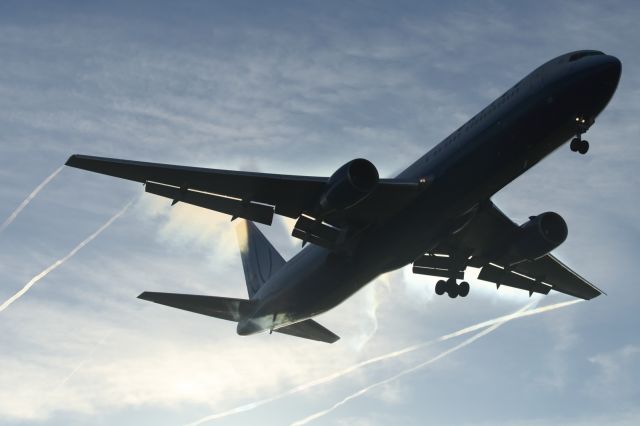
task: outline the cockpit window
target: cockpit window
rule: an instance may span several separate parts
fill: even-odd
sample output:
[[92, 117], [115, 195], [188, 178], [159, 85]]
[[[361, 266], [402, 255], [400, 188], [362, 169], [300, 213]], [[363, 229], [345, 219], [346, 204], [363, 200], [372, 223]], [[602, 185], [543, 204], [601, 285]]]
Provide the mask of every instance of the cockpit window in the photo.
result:
[[573, 54], [569, 57], [569, 62], [575, 61], [584, 57], [591, 56], [602, 55], [605, 53], [598, 51], [580, 51], [582, 52], [577, 52]]

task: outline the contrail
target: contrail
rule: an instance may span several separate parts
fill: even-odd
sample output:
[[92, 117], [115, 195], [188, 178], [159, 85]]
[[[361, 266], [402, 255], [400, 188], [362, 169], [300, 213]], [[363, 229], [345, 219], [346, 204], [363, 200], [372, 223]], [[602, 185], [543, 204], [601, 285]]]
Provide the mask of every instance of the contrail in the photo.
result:
[[113, 332], [113, 330], [109, 330], [111, 331], [106, 332], [100, 341], [96, 344], [94, 346], [86, 358], [79, 363], [77, 365], [73, 370], [56, 385], [54, 389], [54, 393], [68, 382], [84, 365], [92, 359], [95, 353], [106, 341]]
[[109, 330], [111, 331], [106, 332], [97, 344], [96, 343], [90, 352], [87, 357], [77, 364], [75, 368], [56, 385], [53, 389], [49, 397], [55, 396], [62, 387], [64, 387], [79, 370], [90, 361], [92, 360], [95, 353], [106, 341], [113, 332], [113, 330]]
[[474, 325], [450, 334], [441, 337], [436, 341], [441, 341], [464, 334], [471, 332], [483, 327], [489, 327], [457, 345], [428, 360], [400, 372], [388, 378], [370, 385], [346, 397], [329, 408], [313, 414], [301, 420], [292, 423], [291, 426], [301, 426], [328, 414], [351, 400], [356, 398], [377, 387], [381, 386], [418, 370], [445, 357], [470, 344], [508, 322], [514, 319], [533, 315], [557, 309], [581, 302], [581, 299], [559, 303], [531, 310], [526, 310], [536, 302], [530, 303], [515, 313]]
[[381, 386], [418, 370], [445, 357], [470, 344], [482, 337], [490, 333], [510, 320], [504, 320], [481, 331], [453, 347], [439, 354], [438, 355], [412, 367], [404, 370], [388, 378], [375, 383], [368, 386], [346, 397], [329, 408], [315, 413], [303, 419], [291, 423], [291, 426], [300, 426], [308, 423], [330, 413], [341, 406], [375, 388]]
[[126, 204], [123, 208], [116, 213], [106, 222], [92, 234], [74, 248], [65, 256], [52, 264], [34, 277], [20, 290], [3, 303], [0, 307], [0, 313], [22, 296], [34, 285], [52, 271], [57, 268], [73, 256], [87, 244], [97, 237], [127, 210], [133, 202], [133, 200]]
[[573, 300], [530, 310], [526, 310], [535, 304], [535, 302], [531, 302], [512, 314], [503, 316], [464, 328], [455, 332], [440, 337], [436, 339], [409, 346], [403, 349], [391, 352], [371, 358], [324, 377], [303, 384], [277, 395], [240, 406], [231, 409], [223, 412], [210, 415], [189, 424], [185, 426], [196, 426], [206, 422], [251, 410], [263, 405], [337, 379], [345, 375], [371, 364], [374, 364], [412, 352], [434, 343], [444, 341], [487, 327], [500, 323], [523, 317], [534, 315], [580, 302], [583, 300]]
[[15, 219], [21, 212], [41, 190], [62, 170], [64, 166], [60, 166], [60, 167], [42, 181], [19, 205], [0, 226], [0, 233], [15, 220]]

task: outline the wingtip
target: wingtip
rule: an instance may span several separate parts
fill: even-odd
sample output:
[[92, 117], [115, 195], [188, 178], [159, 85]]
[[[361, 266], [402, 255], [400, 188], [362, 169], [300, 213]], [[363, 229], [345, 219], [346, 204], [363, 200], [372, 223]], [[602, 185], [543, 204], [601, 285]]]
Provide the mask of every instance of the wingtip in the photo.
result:
[[78, 154], [72, 154], [67, 160], [65, 163], [66, 166], [74, 167], [77, 165], [77, 161], [79, 156]]
[[145, 291], [143, 292], [137, 296], [137, 298], [143, 300], [152, 301], [152, 293], [147, 291]]

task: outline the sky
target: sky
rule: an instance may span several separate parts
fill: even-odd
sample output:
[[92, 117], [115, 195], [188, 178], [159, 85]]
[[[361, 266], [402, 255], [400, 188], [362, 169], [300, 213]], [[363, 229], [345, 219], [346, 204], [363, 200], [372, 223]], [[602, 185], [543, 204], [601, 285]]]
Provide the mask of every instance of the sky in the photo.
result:
[[[243, 406], [242, 411], [199, 423], [213, 425], [292, 424], [336, 406], [309, 424], [338, 425], [436, 424], [451, 425], [635, 425], [640, 423], [640, 327], [637, 261], [640, 252], [639, 137], [640, 96], [638, 2], [432, 2], [428, 1], [350, 2], [60, 2], [2, 1], [0, 9], [0, 224], [0, 303], [4, 303], [31, 282], [32, 287], [0, 312], [0, 423], [8, 425], [185, 425]], [[237, 170], [328, 176], [351, 158], [367, 157], [386, 178], [403, 169], [536, 67], [558, 55], [577, 49], [598, 49], [622, 59], [623, 71], [617, 94], [586, 135], [592, 147], [584, 157], [563, 146], [492, 198], [518, 224], [543, 211], [558, 211], [569, 224], [569, 238], [553, 253], [608, 294], [588, 302], [576, 303], [467, 334], [420, 345], [469, 326], [521, 310], [573, 300], [558, 293], [541, 298], [476, 280], [477, 270], [469, 270], [470, 295], [462, 300], [434, 296], [435, 279], [413, 275], [408, 267], [381, 277], [317, 320], [342, 338], [333, 346], [282, 335], [236, 336], [234, 324], [138, 300], [142, 290], [247, 297], [233, 225], [228, 216], [147, 195], [139, 184], [59, 166], [73, 153]], [[301, 247], [290, 237], [291, 221], [280, 220], [261, 228], [287, 260]], [[372, 363], [367, 360], [417, 345], [416, 349]]]

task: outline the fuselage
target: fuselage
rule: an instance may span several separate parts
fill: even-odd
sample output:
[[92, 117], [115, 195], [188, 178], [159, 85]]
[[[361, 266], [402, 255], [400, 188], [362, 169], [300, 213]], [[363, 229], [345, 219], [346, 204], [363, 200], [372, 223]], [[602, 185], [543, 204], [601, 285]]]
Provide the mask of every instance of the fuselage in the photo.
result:
[[398, 179], [413, 181], [427, 179], [428, 186], [413, 203], [385, 222], [368, 228], [360, 234], [353, 250], [348, 254], [336, 252], [312, 245], [304, 249], [283, 266], [256, 294], [257, 307], [250, 317], [238, 323], [238, 334], [249, 334], [283, 326], [309, 318], [333, 308], [381, 274], [405, 266], [435, 247], [463, 224], [466, 216], [479, 205], [579, 132], [578, 125], [590, 126], [615, 93], [622, 67], [618, 58], [595, 51], [577, 51], [560, 56], [540, 66], [398, 175]]

